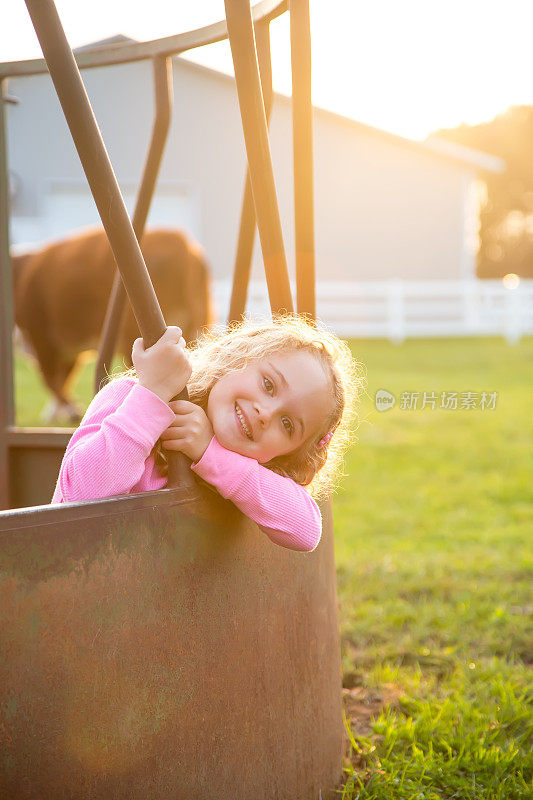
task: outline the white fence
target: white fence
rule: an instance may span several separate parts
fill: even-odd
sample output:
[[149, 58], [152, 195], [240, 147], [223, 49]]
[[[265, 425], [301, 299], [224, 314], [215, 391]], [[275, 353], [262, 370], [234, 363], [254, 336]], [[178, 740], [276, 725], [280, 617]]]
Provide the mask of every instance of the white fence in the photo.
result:
[[[409, 337], [429, 337], [503, 335], [509, 343], [517, 343], [523, 335], [533, 334], [533, 280], [521, 280], [518, 287], [506, 289], [500, 280], [445, 281], [409, 281], [392, 280], [375, 282], [318, 282], [317, 287], [317, 315], [340, 336], [368, 338], [386, 338], [398, 343]], [[263, 316], [269, 313], [266, 285], [262, 280], [250, 284], [247, 311], [249, 317]], [[225, 320], [229, 309], [230, 285], [229, 281], [216, 281], [214, 287], [219, 320]]]

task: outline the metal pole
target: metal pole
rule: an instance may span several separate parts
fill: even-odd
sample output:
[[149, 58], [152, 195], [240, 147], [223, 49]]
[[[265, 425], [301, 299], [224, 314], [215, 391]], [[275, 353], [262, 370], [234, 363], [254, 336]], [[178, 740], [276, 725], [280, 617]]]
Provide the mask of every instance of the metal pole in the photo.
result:
[[292, 81], [293, 147], [295, 221], [295, 241], [297, 300], [297, 309], [299, 314], [304, 314], [312, 319], [316, 319], [314, 227], [313, 176], [313, 129], [311, 93], [311, 50], [309, 0], [290, 0], [290, 26]]
[[[236, 258], [235, 262], [230, 307], [228, 318], [228, 326], [240, 322], [244, 316], [251, 268], [256, 225], [256, 217], [249, 171], [247, 167]], [[270, 120], [273, 99], [269, 21], [261, 20], [255, 27], [255, 37], [267, 126]]]
[[[158, 56], [153, 60], [155, 99], [155, 115], [151, 138], [132, 222], [134, 232], [139, 243], [142, 239], [170, 126], [172, 107], [172, 59]], [[107, 373], [107, 367], [111, 366], [119, 330], [123, 319], [126, 302], [126, 294], [120, 273], [117, 269], [100, 338], [99, 352], [95, 370], [94, 391], [97, 393]]]
[[154, 344], [165, 331], [165, 323], [124, 203], [78, 69], [64, 33], [53, 0], [25, 0], [60, 102], [118, 266], [123, 277], [146, 347]]
[[225, 0], [227, 25], [233, 61], [252, 189], [272, 313], [292, 312], [293, 308], [273, 172], [269, 141], [256, 52], [249, 0]]
[[0, 80], [0, 87], [0, 508], [4, 509], [10, 507], [9, 486], [9, 458], [8, 427], [14, 424], [13, 356], [12, 352], [13, 308], [12, 269], [9, 248], [9, 177], [7, 163], [7, 123], [5, 111], [5, 105], [7, 98], [7, 80]]
[[[122, 197], [78, 69], [58, 16], [53, 0], [25, 0], [29, 12], [75, 145], [119, 269], [146, 347], [151, 346], [162, 336], [166, 328], [164, 319], [139, 246]], [[181, 454], [169, 454], [169, 485], [175, 485], [178, 479], [182, 485], [193, 486], [193, 479], [186, 460]], [[188, 399], [186, 388], [180, 395], [180, 399]]]

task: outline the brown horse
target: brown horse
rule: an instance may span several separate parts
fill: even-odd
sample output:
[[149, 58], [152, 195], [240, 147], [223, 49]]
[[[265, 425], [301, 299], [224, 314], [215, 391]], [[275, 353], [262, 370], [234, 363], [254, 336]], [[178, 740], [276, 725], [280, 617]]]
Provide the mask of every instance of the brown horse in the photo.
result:
[[[15, 322], [22, 334], [24, 344], [37, 359], [44, 381], [54, 396], [54, 402], [46, 414], [47, 419], [65, 417], [72, 422], [80, 420], [79, 412], [69, 393], [81, 352], [97, 348], [115, 271], [114, 260], [104, 230], [90, 230], [49, 245], [39, 251], [13, 257], [14, 307]], [[202, 249], [181, 231], [160, 229], [146, 232], [142, 241], [142, 251], [167, 324], [179, 325], [187, 342], [193, 341], [204, 327], [208, 327], [213, 323], [208, 267]], [[140, 334], [129, 303], [116, 345], [117, 352], [123, 356], [127, 365], [131, 366], [131, 350], [134, 339]]]

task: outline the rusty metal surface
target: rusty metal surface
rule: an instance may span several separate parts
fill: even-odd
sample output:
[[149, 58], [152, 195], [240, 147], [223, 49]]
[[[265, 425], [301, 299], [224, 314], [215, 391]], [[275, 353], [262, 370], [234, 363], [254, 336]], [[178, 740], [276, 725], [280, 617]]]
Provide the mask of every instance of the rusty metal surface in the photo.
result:
[[247, 156], [249, 171], [271, 309], [274, 314], [293, 311], [293, 307], [275, 185], [269, 139], [256, 52], [252, 19], [248, 0], [225, 0], [226, 16]]
[[14, 508], [39, 505], [49, 503], [53, 493], [63, 455], [74, 429], [58, 428], [31, 428], [9, 427], [6, 434], [7, 448], [6, 458], [8, 469], [8, 501], [5, 507]]
[[327, 797], [341, 776], [342, 735], [340, 662], [330, 509], [324, 507], [325, 528], [322, 542], [313, 554], [294, 553], [273, 544], [229, 504], [210, 492], [194, 501], [178, 490], [168, 490], [167, 503], [159, 505], [161, 492], [108, 501], [0, 515], [0, 594], [2, 606], [0, 633], [0, 784], [3, 796], [23, 799], [210, 800], [316, 800]]
[[[227, 38], [227, 28], [225, 19], [209, 26], [180, 34], [146, 42], [123, 43], [96, 47], [92, 50], [76, 54], [76, 60], [80, 69], [111, 65], [148, 59], [158, 56], [169, 56], [176, 55], [195, 48], [221, 41]], [[48, 71], [46, 63], [42, 58], [22, 61], [0, 62], [0, 77], [42, 74]], [[288, 6], [288, 0], [262, 0], [251, 9], [254, 21], [264, 19], [269, 21], [284, 13]]]
[[55, 443], [51, 441], [48, 445], [11, 445], [8, 450], [9, 482], [9, 498], [8, 507], [15, 508], [39, 505], [49, 503], [52, 497], [65, 448], [61, 441]]

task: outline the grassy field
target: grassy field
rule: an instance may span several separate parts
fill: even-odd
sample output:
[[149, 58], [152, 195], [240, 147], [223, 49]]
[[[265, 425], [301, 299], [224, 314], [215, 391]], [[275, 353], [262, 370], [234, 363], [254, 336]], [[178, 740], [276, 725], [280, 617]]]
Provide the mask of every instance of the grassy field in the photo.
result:
[[[354, 355], [368, 366], [368, 396], [362, 406], [358, 441], [348, 455], [344, 484], [335, 499], [336, 551], [345, 692], [348, 716], [352, 707], [352, 756], [344, 798], [434, 799], [439, 798], [532, 798], [533, 717], [527, 694], [531, 686], [533, 596], [531, 474], [532, 415], [529, 408], [533, 341], [512, 348], [499, 339], [411, 341], [398, 348], [378, 341], [353, 343]], [[495, 409], [441, 409], [403, 410], [398, 405], [402, 392], [420, 392], [436, 392], [478, 392], [499, 392]], [[387, 389], [399, 398], [394, 410], [376, 412], [373, 399], [377, 389]], [[365, 707], [377, 712], [371, 725], [366, 724]]]
[[[533, 718], [531, 699], [533, 585], [531, 467], [532, 419], [530, 397], [533, 339], [512, 348], [500, 339], [412, 340], [399, 347], [380, 341], [352, 342], [354, 355], [368, 366], [368, 394], [363, 398], [357, 440], [347, 456], [346, 475], [334, 500], [337, 569], [347, 735], [352, 739], [347, 753], [345, 786], [338, 797], [371, 800], [508, 800], [533, 797]], [[45, 400], [30, 363], [18, 358], [16, 376], [18, 424], [36, 424]], [[498, 392], [495, 409], [439, 409], [441, 392], [463, 392], [487, 393]], [[398, 398], [394, 409], [379, 413], [374, 406], [376, 390], [386, 389]], [[85, 404], [90, 392], [90, 364], [80, 375], [75, 391]], [[418, 409], [401, 409], [401, 394], [419, 392]], [[436, 407], [420, 409], [424, 392], [436, 392]]]

